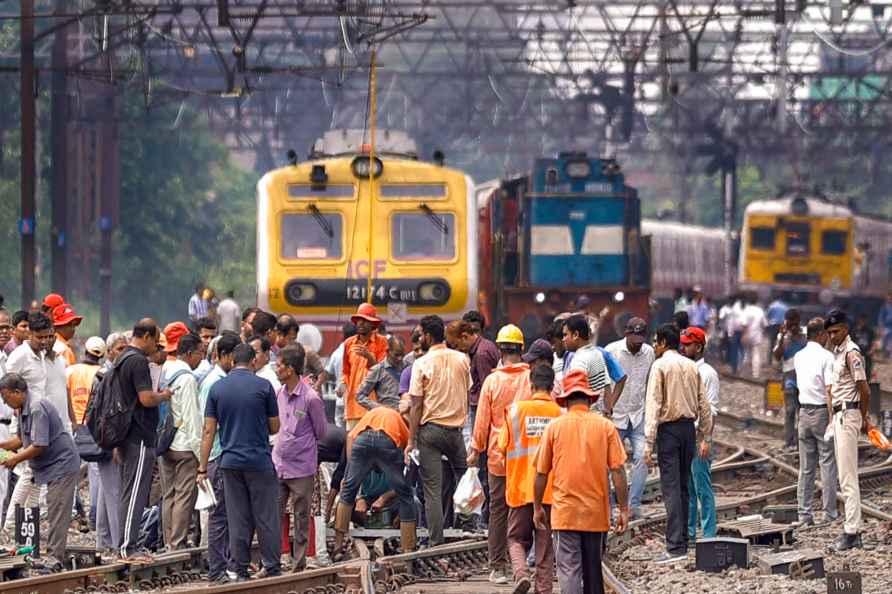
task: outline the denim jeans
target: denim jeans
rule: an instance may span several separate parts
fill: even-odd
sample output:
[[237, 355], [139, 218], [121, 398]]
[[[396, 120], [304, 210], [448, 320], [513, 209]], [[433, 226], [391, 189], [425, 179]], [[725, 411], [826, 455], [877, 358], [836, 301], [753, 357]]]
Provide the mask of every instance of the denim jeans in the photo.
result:
[[630, 506], [633, 511], [639, 509], [641, 502], [641, 498], [644, 491], [648, 472], [643, 457], [646, 444], [644, 432], [644, 418], [642, 418], [638, 425], [633, 427], [629, 421], [629, 427], [618, 430], [621, 441], [628, 439], [631, 443], [633, 451], [633, 463], [630, 482]]
[[691, 541], [696, 539], [698, 513], [697, 509], [699, 500], [700, 508], [700, 522], [704, 538], [712, 538], [716, 536], [716, 511], [714, 494], [711, 479], [711, 470], [712, 458], [711, 454], [706, 458], [694, 457], [691, 466], [691, 474], [689, 482], [689, 493], [688, 536]]
[[354, 441], [340, 495], [341, 501], [349, 506], [355, 504], [356, 497], [363, 482], [373, 467], [377, 467], [384, 475], [389, 486], [396, 492], [399, 502], [400, 521], [416, 522], [416, 511], [413, 492], [404, 473], [403, 452], [386, 433], [366, 428]]

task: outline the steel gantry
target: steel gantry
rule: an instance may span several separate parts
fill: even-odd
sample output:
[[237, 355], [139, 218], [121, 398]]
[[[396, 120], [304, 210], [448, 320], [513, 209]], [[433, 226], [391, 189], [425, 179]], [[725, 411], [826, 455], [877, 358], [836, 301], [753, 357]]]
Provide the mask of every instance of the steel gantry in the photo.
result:
[[[54, 211], [61, 209], [53, 237], [66, 241], [68, 220], [114, 226], [114, 173], [84, 164], [98, 151], [113, 151], [114, 118], [121, 118], [120, 97], [138, 89], [147, 109], [172, 103], [205, 114], [212, 128], [247, 162], [261, 169], [285, 163], [287, 149], [303, 154], [320, 132], [333, 127], [363, 127], [367, 121], [369, 49], [378, 49], [379, 125], [409, 131], [425, 155], [441, 149], [449, 162], [482, 179], [521, 169], [537, 156], [569, 148], [624, 155], [628, 160], [654, 153], [670, 153], [684, 163], [680, 168], [725, 171], [746, 155], [785, 155], [795, 160], [807, 154], [807, 144], [827, 133], [855, 154], [874, 154], [887, 144], [892, 74], [886, 50], [892, 18], [892, 0], [345, 0], [43, 0], [0, 3], [0, 65], [5, 76], [36, 87], [52, 83], [53, 109], [54, 135], [66, 129], [69, 139], [53, 143], [52, 163], [68, 164], [54, 178]], [[0, 115], [0, 126], [11, 128], [21, 113], [23, 133], [35, 124], [26, 92], [21, 93], [22, 110]], [[100, 198], [64, 202], [66, 183]], [[24, 207], [35, 190], [22, 184]], [[23, 178], [33, 160], [23, 155]]]

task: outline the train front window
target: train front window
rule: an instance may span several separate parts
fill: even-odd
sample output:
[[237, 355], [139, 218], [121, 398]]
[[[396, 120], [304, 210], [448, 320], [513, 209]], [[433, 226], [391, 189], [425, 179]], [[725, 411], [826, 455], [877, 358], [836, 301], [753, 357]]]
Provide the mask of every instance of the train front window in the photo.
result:
[[810, 227], [809, 223], [797, 222], [787, 222], [784, 228], [786, 232], [786, 254], [789, 256], [805, 256], [810, 254]]
[[391, 235], [392, 243], [392, 254], [395, 259], [404, 260], [452, 260], [455, 256], [455, 216], [450, 213], [443, 213], [429, 210], [425, 212], [413, 213], [395, 213], [391, 218], [392, 231]]
[[846, 231], [823, 231], [821, 238], [821, 253], [827, 255], [844, 255], [846, 251], [848, 234]]
[[340, 259], [342, 255], [342, 216], [338, 213], [324, 213], [315, 209], [311, 212], [306, 214], [287, 213], [282, 215], [281, 224], [281, 258], [286, 260], [305, 259]]
[[775, 247], [775, 229], [770, 227], [752, 227], [750, 233], [751, 247], [755, 250], [762, 250], [773, 251]]

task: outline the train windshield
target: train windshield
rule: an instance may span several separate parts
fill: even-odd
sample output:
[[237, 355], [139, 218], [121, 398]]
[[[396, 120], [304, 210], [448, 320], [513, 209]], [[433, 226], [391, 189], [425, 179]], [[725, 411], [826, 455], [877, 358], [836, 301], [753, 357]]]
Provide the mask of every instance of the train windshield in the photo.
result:
[[773, 251], [775, 247], [775, 229], [772, 227], [752, 227], [750, 232], [751, 246], [753, 250], [762, 250]]
[[301, 259], [340, 259], [342, 255], [342, 216], [338, 213], [322, 213], [315, 209], [307, 214], [286, 213], [282, 215], [281, 230], [281, 258], [286, 260]]
[[787, 241], [786, 248], [786, 252], [788, 256], [804, 256], [810, 254], [810, 227], [809, 223], [801, 222], [787, 222], [785, 228]]
[[406, 260], [452, 260], [455, 256], [455, 219], [454, 214], [430, 211], [417, 213], [395, 213], [392, 218], [392, 254], [395, 259]]

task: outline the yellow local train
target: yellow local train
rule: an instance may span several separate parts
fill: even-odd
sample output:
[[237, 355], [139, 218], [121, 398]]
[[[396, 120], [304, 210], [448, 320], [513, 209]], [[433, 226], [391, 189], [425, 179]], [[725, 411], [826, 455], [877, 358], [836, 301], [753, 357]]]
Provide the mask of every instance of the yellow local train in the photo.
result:
[[391, 331], [408, 331], [422, 316], [436, 313], [448, 321], [477, 306], [477, 240], [475, 195], [471, 179], [460, 171], [418, 160], [414, 142], [403, 133], [379, 131], [374, 160], [369, 153], [368, 134], [360, 130], [332, 130], [315, 144], [309, 160], [266, 173], [257, 185], [257, 304], [265, 310], [293, 314], [302, 325], [314, 324], [325, 338], [327, 349], [335, 345], [341, 328], [360, 303], [367, 301], [370, 276], [372, 299]]
[[861, 215], [844, 206], [819, 197], [795, 193], [774, 199], [752, 202], [746, 207], [740, 241], [739, 288], [764, 293], [772, 290], [797, 293], [806, 297], [806, 301], [828, 302], [840, 299], [878, 302], [890, 288], [890, 271], [892, 267], [892, 221]]

